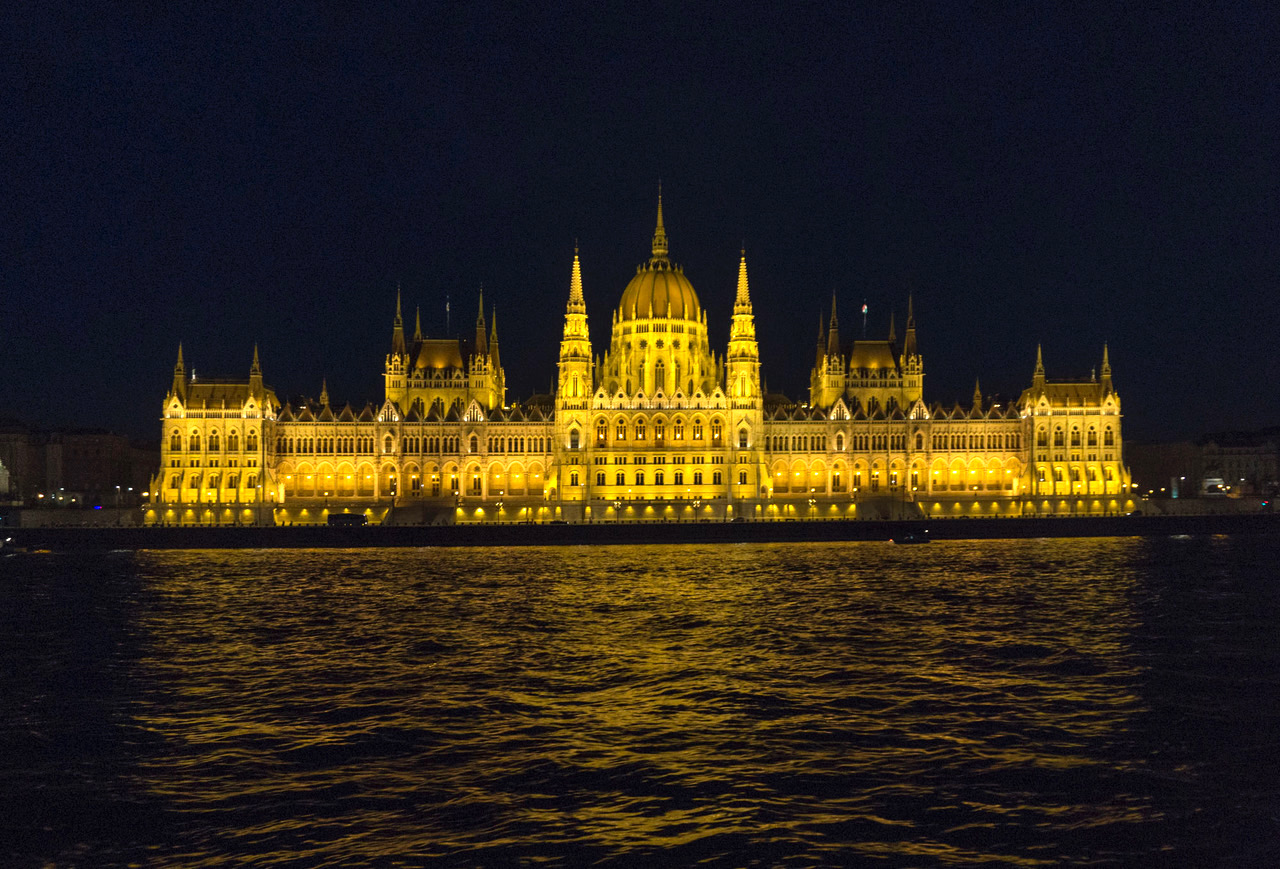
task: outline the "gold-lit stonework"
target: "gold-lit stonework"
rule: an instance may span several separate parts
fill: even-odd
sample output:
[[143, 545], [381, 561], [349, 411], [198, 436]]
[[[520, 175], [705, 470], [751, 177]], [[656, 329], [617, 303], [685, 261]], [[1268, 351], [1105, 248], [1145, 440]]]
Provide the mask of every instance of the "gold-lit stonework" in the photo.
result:
[[891, 323], [887, 339], [841, 341], [835, 310], [820, 331], [806, 404], [764, 392], [745, 254], [740, 257], [727, 352], [717, 356], [709, 343], [707, 315], [683, 270], [671, 261], [660, 200], [650, 259], [638, 267], [611, 319], [609, 348], [602, 357], [593, 356], [578, 252], [574, 253], [554, 394], [508, 405], [495, 317], [486, 322], [482, 298], [473, 339], [425, 339], [419, 324], [407, 340], [398, 295], [390, 351], [384, 362], [385, 396], [378, 406], [332, 408], [324, 388], [318, 400], [283, 406], [263, 383], [256, 348], [249, 380], [205, 381], [186, 377], [181, 348], [162, 416], [162, 467], [153, 482], [148, 522], [170, 524], [324, 524], [333, 513], [363, 513], [369, 521], [402, 524], [487, 521], [582, 522], [1063, 515], [1117, 513], [1133, 510], [1129, 475], [1121, 459], [1121, 412], [1105, 347], [1099, 377], [1073, 382], [1047, 380], [1038, 350], [1032, 383], [1014, 403], [993, 403], [976, 388], [969, 407], [925, 404], [914, 311], [909, 301], [902, 341]]

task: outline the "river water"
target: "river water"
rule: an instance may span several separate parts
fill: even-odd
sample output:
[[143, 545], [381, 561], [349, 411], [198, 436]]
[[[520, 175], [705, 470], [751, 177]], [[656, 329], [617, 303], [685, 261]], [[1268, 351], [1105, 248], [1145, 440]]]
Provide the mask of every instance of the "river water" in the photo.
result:
[[0, 562], [0, 851], [5, 865], [356, 866], [443, 865], [1097, 865], [1275, 865], [1280, 862], [1280, 539], [1253, 537], [955, 542], [461, 549], [204, 551], [22, 556]]

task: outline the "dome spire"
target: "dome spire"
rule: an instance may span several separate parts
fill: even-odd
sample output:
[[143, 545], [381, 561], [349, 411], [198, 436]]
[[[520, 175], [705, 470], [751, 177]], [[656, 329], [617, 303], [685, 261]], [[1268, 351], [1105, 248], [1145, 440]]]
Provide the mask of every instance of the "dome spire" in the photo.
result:
[[655, 260], [665, 260], [669, 251], [667, 238], [663, 221], [661, 184], [659, 180], [658, 193], [657, 222], [652, 245], [652, 255]]

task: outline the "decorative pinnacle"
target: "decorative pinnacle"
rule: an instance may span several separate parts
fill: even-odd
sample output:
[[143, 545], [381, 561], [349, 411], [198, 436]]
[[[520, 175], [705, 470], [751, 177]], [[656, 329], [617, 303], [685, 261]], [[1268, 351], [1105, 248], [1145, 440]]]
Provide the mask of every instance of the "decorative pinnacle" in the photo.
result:
[[251, 375], [261, 375], [258, 346], [255, 342], [254, 349], [253, 358], [251, 366]]
[[1033, 376], [1039, 379], [1043, 379], [1045, 373], [1042, 358], [1042, 348], [1040, 344], [1038, 344], [1035, 370]]

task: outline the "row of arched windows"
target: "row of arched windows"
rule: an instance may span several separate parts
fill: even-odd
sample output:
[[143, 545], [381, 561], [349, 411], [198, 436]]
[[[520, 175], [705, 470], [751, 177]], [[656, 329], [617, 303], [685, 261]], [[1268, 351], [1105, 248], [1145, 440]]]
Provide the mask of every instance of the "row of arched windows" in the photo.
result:
[[[1056, 426], [1053, 431], [1053, 447], [1066, 447], [1067, 434], [1061, 426]], [[1085, 443], [1090, 447], [1096, 447], [1098, 443], [1098, 434], [1095, 428], [1091, 427], [1084, 433]], [[1082, 443], [1082, 433], [1078, 427], [1072, 427], [1069, 434], [1071, 447], [1080, 447]], [[1036, 443], [1038, 447], [1047, 447], [1049, 434], [1046, 428], [1041, 427], [1037, 430]], [[1103, 446], [1114, 447], [1114, 432], [1110, 426], [1106, 426], [1103, 431]]]
[[[685, 486], [685, 474], [683, 470], [677, 469], [672, 472], [672, 486]], [[667, 485], [664, 469], [654, 470], [652, 485], [657, 486]], [[639, 486], [646, 485], [646, 472], [642, 470], [635, 470], [632, 485]], [[694, 470], [691, 476], [691, 485], [704, 485], [704, 473], [700, 470]], [[615, 473], [614, 486], [627, 486], [626, 472], [620, 470]], [[713, 470], [711, 477], [712, 485], [723, 485], [723, 470]], [[606, 471], [596, 471], [596, 486], [606, 486]], [[745, 471], [741, 482], [745, 483]]]
[[[209, 433], [207, 445], [204, 451], [213, 452], [222, 452], [222, 442], [218, 431], [214, 430]], [[194, 430], [190, 433], [187, 443], [188, 451], [197, 452], [202, 450], [202, 441], [200, 432]], [[230, 452], [240, 452], [240, 437], [238, 432], [233, 431], [228, 433], [226, 440], [226, 450]], [[173, 452], [183, 451], [183, 442], [181, 432], [176, 429], [171, 432], [169, 444], [169, 450]], [[258, 433], [250, 431], [245, 437], [245, 449], [249, 451], [256, 451], [258, 447]]]

